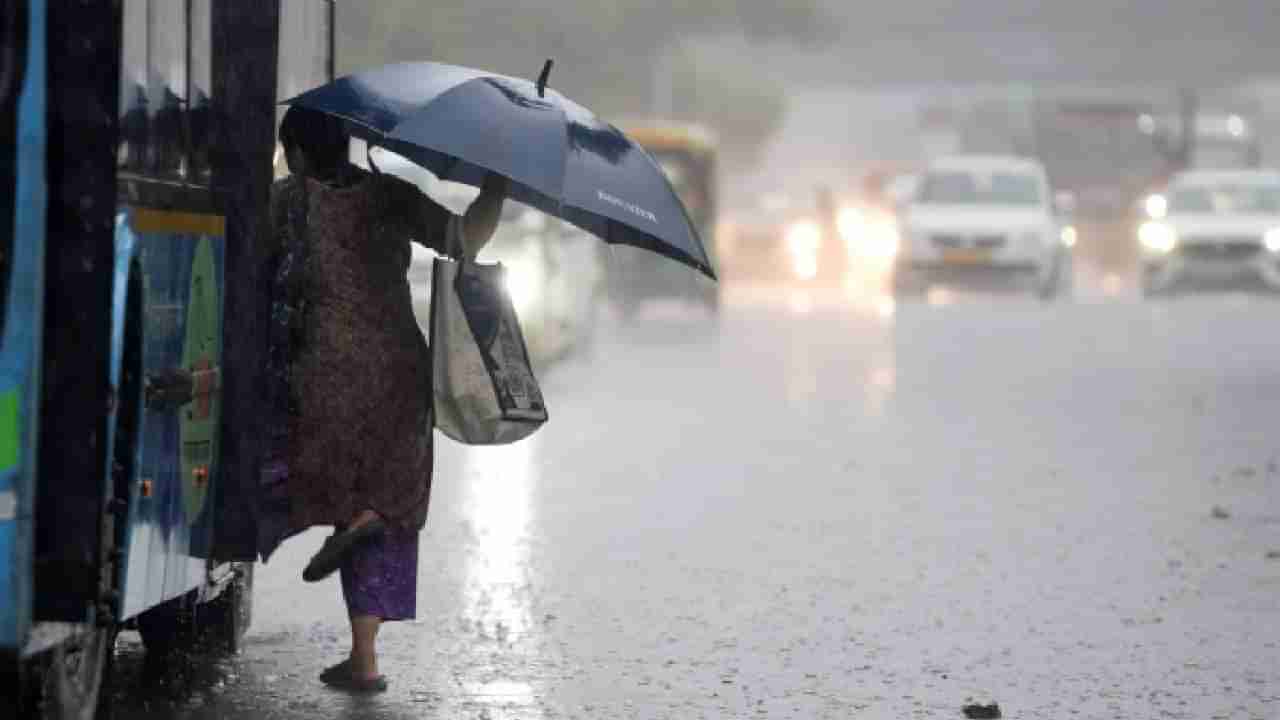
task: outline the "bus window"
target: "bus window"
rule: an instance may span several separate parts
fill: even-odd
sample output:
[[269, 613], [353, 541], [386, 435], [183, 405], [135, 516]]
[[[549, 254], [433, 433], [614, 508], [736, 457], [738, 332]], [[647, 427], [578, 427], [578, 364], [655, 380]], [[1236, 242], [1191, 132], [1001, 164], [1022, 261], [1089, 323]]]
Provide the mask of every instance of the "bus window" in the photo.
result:
[[123, 170], [139, 173], [146, 171], [146, 156], [149, 122], [147, 91], [147, 68], [148, 50], [147, 15], [148, 5], [147, 0], [125, 0], [123, 4], [123, 28], [119, 109], [121, 115], [118, 150], [118, 167]]
[[189, 35], [190, 61], [188, 81], [190, 99], [188, 116], [189, 138], [189, 181], [207, 186], [210, 181], [209, 146], [211, 140], [211, 128], [210, 124], [212, 80], [211, 33], [211, 0], [190, 0]]
[[149, 80], [148, 102], [151, 113], [151, 172], [160, 177], [183, 178], [186, 172], [184, 112], [187, 99], [187, 42], [186, 3], [163, 0], [153, 0], [148, 6], [147, 40]]
[[[279, 53], [277, 87], [278, 99], [284, 100], [331, 80], [333, 68], [333, 3], [313, 0], [282, 0], [280, 10]], [[278, 178], [288, 174], [282, 151], [278, 146], [275, 155], [275, 176]], [[281, 119], [284, 108], [278, 108], [276, 122]]]

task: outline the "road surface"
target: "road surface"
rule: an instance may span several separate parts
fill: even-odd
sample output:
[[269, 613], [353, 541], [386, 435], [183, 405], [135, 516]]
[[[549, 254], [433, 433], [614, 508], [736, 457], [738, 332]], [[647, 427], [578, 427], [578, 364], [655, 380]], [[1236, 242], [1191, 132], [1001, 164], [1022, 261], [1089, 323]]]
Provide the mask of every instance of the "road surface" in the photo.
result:
[[1010, 718], [1277, 718], [1280, 703], [1280, 301], [1226, 295], [1150, 303], [1102, 294], [1052, 306], [1015, 297], [901, 305], [819, 292], [732, 288], [719, 324], [661, 307], [544, 375], [553, 421], [529, 442], [475, 451], [440, 441], [432, 509], [422, 540], [419, 620], [384, 629], [382, 664], [391, 689], [379, 697], [353, 698], [320, 686], [315, 674], [347, 652], [344, 616], [337, 579], [305, 586], [299, 571], [325, 534], [317, 530], [290, 541], [257, 575], [255, 616], [246, 651], [234, 658], [149, 669], [135, 637], [122, 635], [114, 698], [119, 718], [959, 718], [964, 704], [997, 702]]

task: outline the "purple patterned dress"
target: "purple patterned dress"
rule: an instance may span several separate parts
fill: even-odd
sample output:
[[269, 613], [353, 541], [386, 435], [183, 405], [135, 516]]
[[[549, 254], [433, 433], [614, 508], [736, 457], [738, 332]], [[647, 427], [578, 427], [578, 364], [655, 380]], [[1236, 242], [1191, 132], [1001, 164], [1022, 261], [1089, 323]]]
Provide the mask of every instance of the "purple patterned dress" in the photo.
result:
[[451, 213], [402, 180], [352, 169], [343, 183], [333, 185], [292, 177], [276, 182], [271, 198], [275, 240], [267, 398], [271, 419], [270, 451], [262, 473], [265, 514], [263, 547], [272, 548], [281, 538], [319, 524], [340, 528], [364, 508], [378, 512], [388, 523], [388, 533], [355, 548], [341, 570], [343, 592], [352, 615], [372, 615], [393, 621], [415, 616], [418, 535], [425, 523], [432, 479], [432, 449], [430, 356], [412, 310], [411, 294], [406, 278], [412, 240], [443, 254]]

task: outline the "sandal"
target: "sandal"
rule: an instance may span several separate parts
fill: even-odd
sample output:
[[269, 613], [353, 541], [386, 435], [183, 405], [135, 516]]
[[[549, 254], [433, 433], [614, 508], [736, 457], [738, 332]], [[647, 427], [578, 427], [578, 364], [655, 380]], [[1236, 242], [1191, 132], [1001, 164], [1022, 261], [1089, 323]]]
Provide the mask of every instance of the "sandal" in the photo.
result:
[[348, 552], [360, 541], [382, 534], [386, 528], [385, 522], [380, 519], [375, 519], [354, 529], [337, 532], [326, 539], [320, 550], [311, 558], [302, 575], [304, 582], [316, 582], [327, 577], [339, 569]]
[[319, 679], [323, 682], [330, 683], [332, 679], [338, 678], [342, 674], [350, 674], [350, 659], [348, 658], [323, 670], [319, 675]]
[[321, 672], [320, 680], [328, 686], [354, 693], [377, 693], [386, 691], [388, 687], [385, 677], [381, 675], [371, 678], [359, 678], [351, 671], [348, 661], [344, 661]]

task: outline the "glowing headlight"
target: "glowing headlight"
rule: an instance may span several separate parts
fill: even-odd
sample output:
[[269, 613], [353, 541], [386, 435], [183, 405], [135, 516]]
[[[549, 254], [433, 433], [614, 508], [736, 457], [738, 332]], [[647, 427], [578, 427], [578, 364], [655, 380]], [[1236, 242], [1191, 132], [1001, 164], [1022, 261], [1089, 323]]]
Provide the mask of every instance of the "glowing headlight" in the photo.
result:
[[794, 254], [815, 253], [821, 245], [822, 239], [821, 230], [816, 223], [808, 221], [801, 221], [792, 225], [787, 232], [786, 239], [789, 250]]
[[1168, 208], [1168, 200], [1166, 196], [1162, 194], [1157, 193], [1147, 196], [1144, 202], [1144, 208], [1148, 216], [1153, 219], [1161, 219], [1167, 216]]
[[856, 208], [843, 208], [837, 216], [837, 229], [842, 239], [848, 243], [852, 243], [866, 230], [866, 222], [862, 212]]
[[1060, 238], [1061, 242], [1065, 247], [1070, 248], [1074, 247], [1078, 240], [1078, 233], [1075, 227], [1069, 225], [1062, 228], [1060, 232]]
[[1264, 235], [1264, 245], [1269, 252], [1276, 253], [1280, 253], [1280, 228], [1273, 228]]
[[891, 218], [881, 218], [869, 224], [861, 245], [862, 252], [869, 257], [879, 259], [890, 259], [896, 256], [899, 250], [900, 240], [900, 232], [897, 223]]
[[837, 217], [837, 229], [850, 254], [875, 259], [886, 259], [894, 257], [898, 251], [900, 242], [898, 225], [893, 217], [880, 213], [873, 213], [869, 216], [858, 208], [844, 208]]
[[505, 264], [506, 270], [506, 286], [517, 316], [525, 316], [534, 308], [541, 299], [544, 278], [541, 257], [531, 248]]
[[787, 233], [786, 240], [791, 257], [794, 272], [802, 279], [807, 280], [812, 279], [818, 275], [818, 253], [822, 240], [822, 231], [815, 223], [808, 221], [802, 221], [791, 226]]
[[1172, 227], [1163, 223], [1151, 221], [1142, 224], [1139, 229], [1139, 240], [1142, 246], [1149, 251], [1162, 254], [1171, 252], [1177, 244], [1176, 234]]

